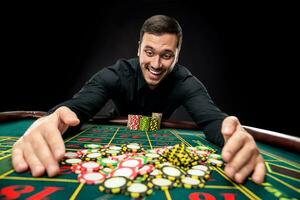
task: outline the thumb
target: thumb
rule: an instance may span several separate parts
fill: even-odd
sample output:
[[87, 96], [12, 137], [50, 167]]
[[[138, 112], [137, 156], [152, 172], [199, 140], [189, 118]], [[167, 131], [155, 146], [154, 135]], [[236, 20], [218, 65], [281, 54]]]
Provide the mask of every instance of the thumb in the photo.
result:
[[223, 121], [221, 131], [225, 141], [225, 144], [228, 140], [233, 134], [236, 130], [238, 126], [240, 123], [237, 117], [233, 116], [228, 116], [230, 117], [226, 117]]
[[65, 106], [59, 108], [55, 111], [57, 114], [59, 119], [64, 125], [69, 126], [75, 126], [79, 124], [80, 122], [80, 121], [77, 116], [72, 110]]

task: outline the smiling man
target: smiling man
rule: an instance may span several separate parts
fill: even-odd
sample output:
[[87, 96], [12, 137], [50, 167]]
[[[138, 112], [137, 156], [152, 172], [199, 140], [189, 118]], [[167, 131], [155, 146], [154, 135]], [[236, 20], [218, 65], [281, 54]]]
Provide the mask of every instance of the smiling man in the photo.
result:
[[235, 181], [241, 183], [251, 174], [253, 182], [262, 183], [266, 172], [264, 161], [251, 135], [244, 130], [236, 117], [226, 115], [214, 104], [203, 84], [183, 66], [177, 63], [182, 41], [182, 31], [178, 22], [173, 18], [163, 15], [155, 15], [146, 20], [141, 28], [138, 52], [138, 58], [127, 59], [120, 59], [113, 65], [105, 68], [96, 73], [73, 98], [56, 106], [50, 111], [48, 116], [38, 119], [15, 144], [13, 148], [12, 158], [13, 166], [18, 173], [30, 169], [33, 176], [41, 176], [46, 170], [49, 176], [55, 176], [59, 171], [58, 161], [63, 157], [65, 150], [64, 143], [61, 135], [71, 126], [78, 126], [94, 116], [105, 104], [110, 98], [114, 103], [119, 114], [123, 116], [134, 113], [134, 114], [149, 115], [153, 112], [163, 113], [163, 118], [168, 118], [180, 106], [184, 106], [195, 122], [203, 129], [207, 139], [216, 144], [223, 147], [222, 158], [226, 162], [225, 173]]

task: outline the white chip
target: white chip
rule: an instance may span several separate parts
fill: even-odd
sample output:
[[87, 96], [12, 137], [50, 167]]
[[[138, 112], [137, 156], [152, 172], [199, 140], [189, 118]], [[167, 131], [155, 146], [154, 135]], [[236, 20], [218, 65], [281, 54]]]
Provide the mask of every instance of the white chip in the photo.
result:
[[205, 172], [201, 170], [195, 169], [189, 169], [187, 172], [189, 175], [201, 177], [205, 175]]
[[154, 185], [161, 186], [168, 186], [172, 185], [172, 182], [170, 180], [163, 178], [154, 178], [153, 180], [152, 178], [152, 182]]
[[122, 148], [119, 146], [111, 146], [108, 148], [112, 150], [116, 150], [120, 151]]
[[140, 149], [140, 146], [135, 144], [129, 144], [126, 146], [130, 149]]
[[77, 158], [69, 158], [71, 159], [66, 159], [65, 161], [66, 163], [74, 165], [74, 164], [78, 164], [82, 162], [82, 160]]
[[196, 169], [201, 170], [205, 172], [209, 171], [209, 168], [207, 166], [203, 165], [196, 165], [192, 167], [192, 169]]
[[132, 178], [130, 177], [134, 174], [134, 170], [132, 168], [122, 167], [124, 168], [120, 168], [114, 169], [116, 170], [112, 172], [112, 176], [123, 176], [128, 178]]
[[127, 159], [129, 160], [125, 160], [121, 163], [122, 167], [136, 167], [140, 165], [141, 163], [141, 161], [137, 159]]
[[125, 178], [123, 177], [111, 177], [113, 178], [106, 179], [106, 181], [104, 183], [104, 187], [109, 188], [118, 188], [123, 186], [126, 185], [126, 181], [127, 182]]
[[86, 168], [87, 169], [95, 168], [100, 166], [101, 165], [96, 162], [84, 162], [83, 164], [82, 162], [82, 167]]
[[187, 177], [183, 177], [185, 178], [181, 179], [181, 182], [185, 184], [194, 185], [199, 185], [201, 183], [200, 180], [198, 180], [193, 178]]
[[101, 147], [100, 145], [96, 144], [88, 144], [86, 145], [88, 149], [89, 148], [93, 149]]
[[98, 172], [89, 172], [91, 173], [87, 173], [83, 175], [83, 177], [85, 180], [92, 181], [96, 181], [100, 180], [104, 178], [104, 175]]
[[90, 153], [85, 156], [88, 158], [97, 158], [103, 156], [98, 152], [96, 153]]
[[127, 189], [129, 192], [143, 193], [147, 191], [147, 186], [141, 183], [134, 183], [130, 185]]
[[77, 158], [78, 156], [78, 154], [74, 152], [66, 152], [64, 155], [64, 157], [69, 158]]
[[108, 149], [110, 150], [106, 150], [105, 153], [110, 154], [118, 154], [121, 152], [118, 150]]
[[182, 174], [179, 169], [176, 168], [171, 166], [166, 166], [162, 168], [163, 173], [169, 176], [171, 176], [176, 177], [181, 175]]

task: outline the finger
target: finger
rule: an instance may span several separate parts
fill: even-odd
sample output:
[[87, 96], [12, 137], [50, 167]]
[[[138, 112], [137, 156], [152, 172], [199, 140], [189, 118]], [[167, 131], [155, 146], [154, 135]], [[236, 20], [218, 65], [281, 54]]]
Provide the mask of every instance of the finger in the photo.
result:
[[222, 159], [226, 162], [230, 162], [234, 157], [238, 151], [242, 148], [245, 143], [246, 135], [241, 132], [242, 131], [238, 131], [230, 137], [230, 138], [225, 145], [222, 150]]
[[239, 151], [235, 154], [234, 158], [230, 161], [229, 165], [233, 167], [236, 172], [238, 171], [252, 159], [257, 157], [259, 154], [259, 152], [255, 143], [251, 141], [246, 143], [245, 143]]
[[225, 140], [225, 144], [227, 141], [232, 135], [236, 130], [236, 129], [239, 124], [239, 119], [234, 116], [230, 116], [228, 117], [227, 117], [223, 120], [222, 125], [221, 131]]
[[60, 119], [61, 119], [63, 123], [71, 126], [75, 126], [79, 124], [80, 121], [79, 120], [76, 114], [71, 110], [67, 107], [64, 107], [66, 106], [60, 108], [56, 111], [58, 111], [58, 115]]
[[254, 182], [259, 184], [263, 183], [266, 172], [266, 169], [264, 161], [261, 155], [257, 158], [257, 163], [255, 167], [254, 172], [252, 175], [252, 179]]
[[36, 154], [37, 158], [45, 168], [47, 171], [48, 176], [52, 177], [59, 173], [59, 167], [57, 161], [49, 148], [49, 147], [43, 136], [39, 134], [38, 133], [32, 142], [31, 142], [33, 150]]
[[17, 173], [18, 172], [22, 172], [28, 169], [28, 165], [25, 160], [23, 156], [23, 152], [21, 148], [18, 147], [18, 141], [14, 146], [12, 150], [12, 162], [13, 166]]
[[255, 160], [257, 159], [253, 158], [250, 161], [239, 170], [236, 172], [233, 179], [238, 183], [243, 183], [248, 176], [250, 175], [253, 170], [255, 164]]
[[49, 127], [47, 132], [45, 134], [44, 132], [44, 137], [45, 141], [47, 141], [51, 152], [57, 162], [59, 160], [64, 156], [65, 151], [65, 147], [63, 139], [60, 132], [57, 128], [53, 127]]
[[42, 164], [34, 153], [34, 152], [30, 145], [26, 144], [28, 145], [24, 145], [26, 149], [26, 151], [24, 151], [24, 157], [28, 164], [32, 174], [32, 176], [36, 177], [39, 176], [43, 175], [45, 170], [44, 166]]

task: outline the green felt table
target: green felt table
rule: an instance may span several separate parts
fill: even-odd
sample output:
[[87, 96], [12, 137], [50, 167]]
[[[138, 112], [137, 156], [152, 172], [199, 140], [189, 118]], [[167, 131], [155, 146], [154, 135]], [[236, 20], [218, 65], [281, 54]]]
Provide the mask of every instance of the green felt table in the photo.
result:
[[[290, 151], [261, 142], [257, 142], [259, 148], [264, 158], [267, 169], [267, 174], [265, 178], [265, 182], [261, 185], [257, 185], [249, 179], [243, 184], [238, 184], [230, 180], [224, 173], [224, 167], [213, 167], [211, 177], [206, 183], [204, 188], [194, 189], [176, 188], [164, 191], [154, 190], [153, 194], [147, 197], [147, 199], [209, 199], [207, 200], [222, 199], [230, 200], [237, 199], [300, 199], [300, 158], [299, 153]], [[97, 185], [89, 185], [81, 183], [77, 181], [77, 175], [71, 172], [69, 168], [65, 167], [61, 167], [61, 174], [51, 179], [46, 176], [35, 178], [31, 176], [30, 172], [16, 173], [13, 169], [11, 163], [11, 150], [14, 143], [24, 132], [35, 119], [16, 119], [0, 123], [0, 199], [130, 199], [130, 196], [108, 194], [100, 192]], [[97, 143], [102, 145], [111, 144], [117, 145], [132, 142], [140, 143], [146, 149], [183, 143], [188, 146], [207, 145], [214, 149], [220, 154], [221, 149], [206, 140], [203, 133], [198, 130], [192, 130], [181, 128], [168, 128], [164, 127], [160, 130], [151, 132], [133, 131], [128, 130], [125, 125], [91, 123], [85, 125], [72, 137], [66, 139], [65, 143], [67, 151], [74, 151], [84, 148], [83, 145], [87, 143]]]

